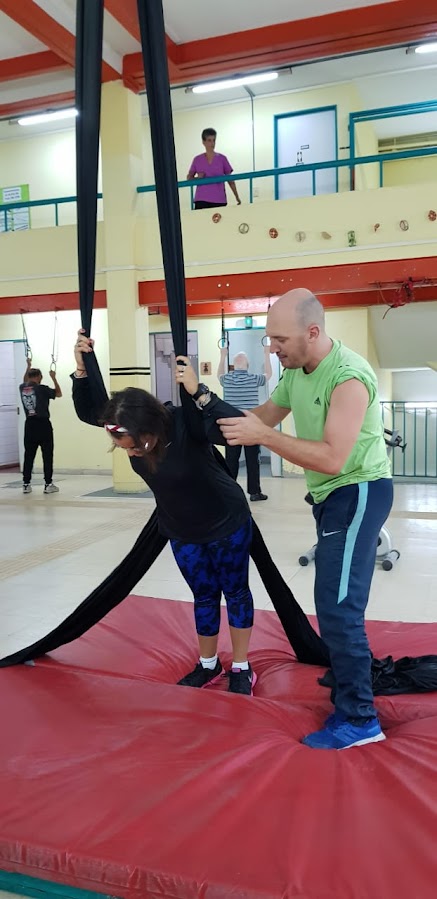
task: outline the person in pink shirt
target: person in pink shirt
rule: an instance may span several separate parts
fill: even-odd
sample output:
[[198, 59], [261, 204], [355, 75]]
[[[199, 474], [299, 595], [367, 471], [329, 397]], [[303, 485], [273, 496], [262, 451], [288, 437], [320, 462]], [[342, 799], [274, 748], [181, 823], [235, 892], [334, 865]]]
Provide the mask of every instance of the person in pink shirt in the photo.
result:
[[[206, 128], [202, 133], [202, 142], [205, 148], [205, 152], [194, 157], [187, 176], [187, 180], [198, 180], [211, 177], [228, 175], [232, 173], [233, 169], [229, 161], [225, 155], [215, 152], [215, 145], [217, 133], [213, 128]], [[195, 209], [201, 209], [227, 206], [225, 182], [213, 184], [199, 185], [196, 189], [194, 200]], [[236, 199], [238, 205], [242, 204], [234, 181], [227, 181]]]

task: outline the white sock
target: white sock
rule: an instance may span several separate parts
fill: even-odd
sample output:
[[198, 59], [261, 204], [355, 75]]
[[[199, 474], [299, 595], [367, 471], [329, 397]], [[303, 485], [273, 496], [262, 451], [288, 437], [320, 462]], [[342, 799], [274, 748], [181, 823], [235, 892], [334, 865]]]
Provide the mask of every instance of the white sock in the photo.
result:
[[216, 655], [210, 658], [200, 657], [199, 660], [202, 665], [203, 668], [207, 668], [208, 669], [213, 670], [217, 664], [218, 658], [217, 653]]
[[247, 660], [243, 662], [241, 662], [233, 661], [232, 666], [233, 669], [237, 668], [243, 671], [247, 671], [249, 668], [249, 664]]

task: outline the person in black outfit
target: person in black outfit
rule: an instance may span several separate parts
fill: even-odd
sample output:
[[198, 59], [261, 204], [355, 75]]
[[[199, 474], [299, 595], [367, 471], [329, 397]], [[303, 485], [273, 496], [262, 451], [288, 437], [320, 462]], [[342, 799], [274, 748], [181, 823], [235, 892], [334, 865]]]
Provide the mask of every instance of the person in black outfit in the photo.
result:
[[209, 685], [222, 675], [223, 669], [217, 654], [221, 593], [225, 595], [234, 659], [229, 675], [229, 692], [251, 695], [257, 677], [246, 658], [253, 624], [253, 601], [248, 582], [249, 555], [252, 533], [252, 520], [245, 494], [216, 458], [212, 443], [225, 443], [215, 421], [216, 416], [242, 414], [209, 392], [205, 385], [200, 385], [187, 357], [178, 357], [176, 381], [184, 386], [181, 407], [164, 404], [142, 389], [128, 388], [113, 394], [100, 415], [93, 407], [83, 357], [84, 353], [93, 352], [93, 342], [79, 330], [75, 351], [77, 367], [72, 377], [74, 405], [79, 418], [89, 424], [104, 426], [116, 447], [120, 447], [128, 453], [133, 470], [148, 484], [156, 498], [159, 532], [169, 539], [177, 565], [193, 593], [195, 618], [200, 654], [195, 668], [178, 683], [199, 688]]
[[41, 370], [30, 366], [32, 360], [28, 359], [23, 381], [19, 388], [22, 403], [26, 417], [24, 435], [24, 446], [25, 450], [23, 470], [23, 493], [28, 494], [32, 493], [31, 481], [34, 462], [37, 450], [41, 448], [45, 481], [44, 494], [59, 493], [59, 488], [52, 482], [53, 472], [53, 455], [54, 451], [53, 430], [50, 419], [49, 406], [50, 400], [62, 397], [62, 391], [57, 381], [55, 371], [49, 373], [54, 385], [53, 389], [41, 384], [42, 378]]

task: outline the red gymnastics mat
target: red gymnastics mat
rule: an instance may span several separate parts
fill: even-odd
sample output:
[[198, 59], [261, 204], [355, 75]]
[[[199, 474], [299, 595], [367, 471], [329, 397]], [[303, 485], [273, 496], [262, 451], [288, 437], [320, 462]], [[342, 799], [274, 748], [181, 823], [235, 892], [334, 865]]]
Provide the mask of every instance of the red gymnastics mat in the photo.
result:
[[[225, 684], [199, 691], [174, 685], [197, 659], [192, 604], [132, 596], [83, 637], [32, 665], [0, 670], [0, 700], [2, 731], [0, 742], [0, 870], [67, 886], [62, 894], [72, 896], [75, 888], [127, 899], [371, 899], [435, 899], [437, 876], [437, 694], [399, 696], [376, 699], [388, 741], [341, 752], [314, 751], [300, 744], [302, 735], [317, 728], [331, 710], [328, 691], [316, 682], [322, 670], [296, 663], [274, 612], [257, 611], [250, 659], [258, 675], [254, 698], [226, 694]], [[437, 625], [369, 622], [368, 629], [374, 655], [417, 655], [436, 652]], [[220, 654], [226, 665], [232, 658], [224, 626]]]

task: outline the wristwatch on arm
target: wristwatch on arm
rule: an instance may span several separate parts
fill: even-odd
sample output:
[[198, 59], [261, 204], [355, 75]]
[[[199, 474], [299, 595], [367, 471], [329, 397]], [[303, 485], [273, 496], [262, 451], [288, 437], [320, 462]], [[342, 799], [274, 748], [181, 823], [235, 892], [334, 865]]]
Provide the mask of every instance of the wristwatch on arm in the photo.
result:
[[192, 395], [192, 399], [195, 403], [198, 409], [201, 409], [209, 403], [211, 399], [211, 395], [210, 388], [206, 385], [199, 382], [198, 389], [194, 395]]

